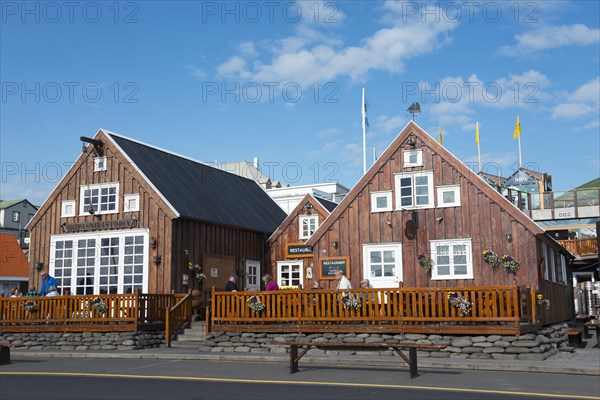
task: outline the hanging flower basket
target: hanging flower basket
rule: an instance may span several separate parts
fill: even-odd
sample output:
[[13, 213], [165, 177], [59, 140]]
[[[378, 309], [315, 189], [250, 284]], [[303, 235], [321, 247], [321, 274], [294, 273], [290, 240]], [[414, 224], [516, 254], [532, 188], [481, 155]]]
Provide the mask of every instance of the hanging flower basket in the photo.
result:
[[342, 305], [344, 309], [351, 309], [356, 310], [361, 308], [362, 304], [360, 299], [355, 297], [352, 297], [349, 295], [342, 297]]
[[471, 310], [472, 304], [465, 299], [467, 298], [456, 292], [448, 292], [448, 300], [451, 305], [459, 310], [461, 316], [465, 316], [469, 314]]
[[265, 308], [265, 305], [260, 300], [257, 296], [252, 296], [247, 300], [247, 304], [251, 310], [255, 313], [259, 313], [261, 311]]
[[503, 255], [502, 258], [502, 265], [503, 267], [507, 272], [516, 273], [519, 267], [519, 262], [509, 255]]
[[433, 262], [432, 258], [427, 255], [423, 253], [422, 253], [418, 255], [417, 260], [418, 262], [428, 274], [430, 273], [432, 268]]
[[95, 311], [101, 314], [105, 313], [107, 310], [107, 306], [105, 302], [100, 298], [98, 297], [94, 297], [91, 302], [92, 308]]
[[502, 260], [500, 256], [491, 250], [487, 249], [482, 252], [482, 255], [485, 262], [489, 264], [492, 268], [495, 268], [499, 266], [502, 262]]
[[27, 301], [26, 303], [25, 301], [24, 307], [25, 311], [29, 313], [33, 313], [37, 311], [37, 305], [35, 301]]

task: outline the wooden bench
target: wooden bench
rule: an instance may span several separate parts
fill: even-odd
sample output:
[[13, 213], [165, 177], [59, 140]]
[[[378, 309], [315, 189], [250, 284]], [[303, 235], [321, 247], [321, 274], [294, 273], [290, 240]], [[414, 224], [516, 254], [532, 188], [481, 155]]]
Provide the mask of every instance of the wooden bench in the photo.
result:
[[[441, 344], [426, 344], [404, 343], [391, 344], [385, 343], [341, 343], [319, 342], [273, 342], [270, 344], [286, 345], [290, 345], [290, 374], [294, 373], [299, 371], [298, 366], [298, 362], [312, 347], [323, 350], [336, 350], [359, 351], [378, 351], [392, 349], [409, 365], [411, 379], [418, 376], [417, 361], [417, 349], [442, 349], [448, 346]], [[409, 353], [408, 356], [401, 351], [401, 349], [408, 349]], [[303, 348], [301, 354], [297, 354], [299, 346]]]
[[10, 350], [9, 346], [4, 345], [0, 345], [0, 365], [3, 365], [10, 364]]
[[582, 347], [583, 342], [582, 341], [583, 327], [571, 327], [567, 330], [566, 334], [568, 335], [569, 340], [569, 344], [575, 345], [578, 347]]

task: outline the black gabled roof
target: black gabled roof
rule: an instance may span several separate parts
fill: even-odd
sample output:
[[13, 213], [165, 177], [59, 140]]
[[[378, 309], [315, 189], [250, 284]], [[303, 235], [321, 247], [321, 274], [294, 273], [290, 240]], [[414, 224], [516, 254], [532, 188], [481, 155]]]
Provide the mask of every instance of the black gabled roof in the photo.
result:
[[331, 213], [337, 207], [338, 203], [333, 202], [313, 195], [313, 196], [325, 209]]
[[209, 166], [199, 162], [105, 131], [117, 144], [182, 218], [187, 218], [227, 226], [267, 233], [274, 232], [287, 215], [256, 182]]

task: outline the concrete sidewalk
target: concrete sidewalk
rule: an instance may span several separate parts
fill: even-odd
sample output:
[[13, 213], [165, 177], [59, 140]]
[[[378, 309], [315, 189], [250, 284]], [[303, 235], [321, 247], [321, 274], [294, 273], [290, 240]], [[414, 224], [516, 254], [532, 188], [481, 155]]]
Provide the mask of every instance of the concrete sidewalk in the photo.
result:
[[[499, 360], [453, 359], [420, 358], [418, 362], [418, 368], [484, 370], [514, 372], [531, 372], [569, 374], [600, 376], [600, 349], [577, 349], [572, 353], [562, 352], [543, 361], [508, 360], [504, 361]], [[289, 363], [289, 354], [273, 353], [264, 354], [256, 353], [218, 353], [200, 352], [194, 348], [160, 348], [126, 351], [77, 351], [23, 350], [17, 349], [11, 349], [11, 360], [38, 358], [75, 358], [132, 359], [193, 360], [236, 361], [252, 362]], [[392, 365], [400, 367], [406, 365], [398, 356], [316, 355], [308, 354], [302, 358], [300, 365], [307, 364], [388, 367]]]

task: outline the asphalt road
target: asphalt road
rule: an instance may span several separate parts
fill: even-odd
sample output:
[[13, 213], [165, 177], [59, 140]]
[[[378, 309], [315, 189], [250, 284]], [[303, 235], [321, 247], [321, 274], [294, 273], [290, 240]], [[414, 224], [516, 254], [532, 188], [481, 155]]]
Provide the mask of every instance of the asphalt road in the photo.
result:
[[237, 399], [284, 400], [301, 399], [305, 400], [400, 399], [531, 399], [539, 398], [600, 399], [600, 379], [593, 376], [453, 370], [422, 370], [420, 376], [411, 380], [407, 368], [391, 368], [300, 365], [300, 372], [290, 375], [286, 365], [266, 363], [236, 362], [147, 360], [100, 359], [16, 359], [12, 364], [0, 367], [0, 400], [25, 399], [63, 400], [68, 399], [86, 400], [105, 399]]

